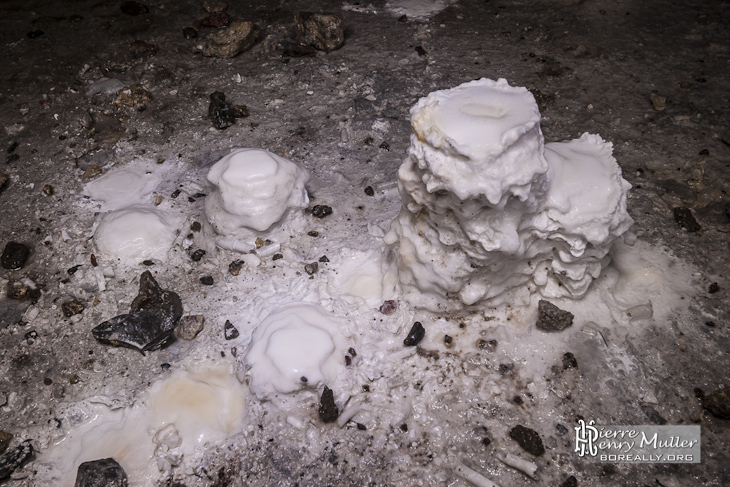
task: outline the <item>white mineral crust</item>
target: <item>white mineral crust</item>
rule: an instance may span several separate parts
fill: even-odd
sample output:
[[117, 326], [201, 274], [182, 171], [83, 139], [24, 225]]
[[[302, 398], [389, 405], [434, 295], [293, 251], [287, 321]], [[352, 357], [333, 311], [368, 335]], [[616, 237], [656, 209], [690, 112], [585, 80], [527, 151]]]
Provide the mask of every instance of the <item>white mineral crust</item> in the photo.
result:
[[238, 249], [237, 241], [253, 241], [257, 236], [276, 237], [276, 230], [290, 223], [295, 216], [296, 211], [307, 207], [309, 202], [305, 186], [309, 177], [307, 171], [296, 163], [262, 149], [236, 149], [215, 164], [209, 171], [207, 179], [215, 188], [206, 201], [205, 214], [216, 235], [216, 243], [223, 248]]
[[634, 223], [625, 208], [629, 184], [621, 176], [621, 170], [612, 155], [612, 145], [596, 135], [585, 134], [578, 140], [543, 145], [538, 106], [527, 88], [509, 86], [506, 80], [480, 79], [452, 89], [434, 92], [422, 99], [410, 110], [413, 131], [408, 156], [397, 173], [403, 207], [384, 240], [395, 250], [402, 290], [410, 304], [432, 310], [452, 309], [482, 301], [498, 304], [520, 289], [537, 290], [546, 295], [580, 298], [610, 259], [607, 254], [614, 240]]

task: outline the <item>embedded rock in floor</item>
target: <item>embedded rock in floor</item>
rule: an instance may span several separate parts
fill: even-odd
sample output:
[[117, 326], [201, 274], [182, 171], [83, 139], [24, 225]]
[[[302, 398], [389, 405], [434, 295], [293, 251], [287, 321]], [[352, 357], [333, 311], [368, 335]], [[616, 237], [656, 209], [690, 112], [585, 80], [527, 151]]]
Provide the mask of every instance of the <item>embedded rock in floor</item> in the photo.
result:
[[93, 338], [102, 343], [117, 346], [123, 346], [135, 349], [143, 352], [157, 350], [166, 344], [171, 337], [176, 325], [171, 314], [159, 308], [150, 308], [135, 313], [119, 315], [100, 324], [92, 330]]
[[25, 264], [30, 254], [30, 249], [27, 245], [12, 241], [7, 243], [0, 259], [3, 268], [10, 270], [14, 270], [21, 269]]
[[0, 482], [10, 477], [15, 470], [22, 466], [31, 458], [34, 453], [34, 449], [31, 443], [31, 440], [26, 440], [16, 447], [5, 452], [0, 458]]
[[158, 308], [164, 311], [170, 315], [175, 324], [183, 314], [183, 307], [182, 302], [178, 294], [169, 290], [163, 290], [154, 278], [150, 271], [145, 271], [140, 278], [139, 293], [132, 302], [130, 308], [130, 312], [132, 313], [153, 308]]
[[74, 487], [125, 487], [128, 485], [127, 476], [123, 468], [112, 457], [98, 460], [85, 462], [79, 465], [75, 482]]
[[221, 31], [207, 36], [197, 48], [205, 57], [231, 58], [252, 47], [256, 41], [259, 31], [258, 27], [252, 22], [237, 21], [232, 23], [229, 27]]
[[534, 430], [520, 425], [518, 425], [511, 429], [509, 435], [514, 440], [526, 451], [536, 456], [542, 455], [545, 451], [542, 441], [538, 433]]
[[345, 42], [344, 28], [345, 28], [344, 20], [340, 15], [333, 13], [321, 13], [301, 12], [294, 15], [295, 31], [297, 41], [305, 45], [310, 45], [318, 49], [329, 52], [340, 48]]
[[561, 331], [572, 325], [574, 316], [572, 313], [561, 309], [549, 302], [541, 299], [538, 304], [538, 317], [536, 325], [538, 329], [546, 331]]

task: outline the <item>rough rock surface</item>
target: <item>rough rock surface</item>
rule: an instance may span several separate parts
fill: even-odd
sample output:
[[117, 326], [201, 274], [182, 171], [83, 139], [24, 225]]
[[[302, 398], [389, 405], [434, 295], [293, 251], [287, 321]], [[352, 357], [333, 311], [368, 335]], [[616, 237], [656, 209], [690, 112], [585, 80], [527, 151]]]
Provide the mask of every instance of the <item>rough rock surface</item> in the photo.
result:
[[568, 311], [562, 310], [553, 304], [544, 300], [540, 300], [538, 304], [538, 316], [536, 325], [538, 329], [546, 331], [561, 331], [572, 325], [574, 316]]
[[337, 49], [344, 45], [345, 39], [345, 22], [341, 15], [333, 13], [323, 13], [301, 12], [294, 15], [295, 31], [297, 41], [305, 45], [310, 45], [318, 49], [329, 52]]
[[256, 41], [259, 31], [258, 27], [252, 22], [248, 21], [238, 21], [232, 23], [229, 27], [222, 31], [207, 36], [198, 48], [205, 57], [231, 58], [252, 47]]
[[80, 464], [77, 471], [77, 475], [74, 487], [125, 487], [128, 485], [127, 476], [123, 468], [112, 457], [98, 460], [85, 462]]

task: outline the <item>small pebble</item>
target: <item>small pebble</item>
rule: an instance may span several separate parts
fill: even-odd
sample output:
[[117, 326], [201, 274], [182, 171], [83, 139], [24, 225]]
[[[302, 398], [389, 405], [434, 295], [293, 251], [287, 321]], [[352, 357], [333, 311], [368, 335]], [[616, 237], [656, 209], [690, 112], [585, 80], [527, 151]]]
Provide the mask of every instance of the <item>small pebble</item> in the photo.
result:
[[225, 2], [218, 0], [203, 0], [203, 6], [207, 13], [214, 13], [226, 11], [227, 5]]
[[212, 276], [204, 276], [200, 278], [200, 283], [207, 286], [210, 286], [214, 284], [214, 280]]
[[577, 487], [578, 483], [576, 477], [571, 475], [572, 476], [567, 477], [565, 481], [561, 484], [561, 487]]
[[322, 263], [328, 263], [329, 261], [329, 260], [326, 255], [322, 255], [324, 256], [320, 257], [318, 261]]
[[224, 325], [224, 338], [227, 340], [231, 340], [239, 337], [239, 332], [235, 326], [227, 319]]
[[195, 28], [191, 27], [184, 27], [182, 31], [184, 38], [189, 40], [190, 39], [194, 39], [198, 37], [198, 32]]
[[364, 190], [365, 194], [368, 196], [374, 196], [374, 194], [375, 194], [373, 189], [371, 186], [367, 186]]
[[107, 458], [81, 463], [78, 468], [76, 480], [74, 486], [77, 487], [126, 487], [128, 484], [127, 476], [123, 468], [112, 458]]
[[335, 404], [333, 392], [329, 387], [325, 386], [321, 396], [318, 412], [320, 418], [323, 422], [328, 423], [335, 421], [339, 415], [339, 410], [336, 404]]
[[175, 331], [177, 336], [182, 339], [189, 341], [195, 339], [198, 334], [204, 329], [204, 319], [203, 315], [189, 315], [181, 317], [181, 318]]
[[651, 99], [653, 106], [656, 111], [662, 111], [666, 109], [667, 103], [666, 105], [667, 99], [665, 96], [661, 96], [655, 93], [651, 93]]
[[708, 291], [711, 294], [713, 294], [719, 291], [720, 289], [720, 288], [717, 282], [710, 284]]
[[394, 313], [397, 309], [397, 302], [393, 300], [385, 300], [379, 309], [380, 312], [385, 315], [390, 315]]
[[518, 425], [511, 429], [509, 435], [514, 440], [526, 451], [536, 456], [542, 455], [545, 451], [542, 441], [538, 433], [534, 430], [520, 425]]
[[10, 164], [18, 160], [20, 156], [17, 154], [12, 154], [6, 157], [6, 164]]
[[416, 321], [413, 325], [404, 341], [404, 345], [408, 347], [418, 345], [425, 335], [425, 329], [421, 323], [421, 322]]
[[318, 218], [323, 218], [331, 214], [332, 214], [332, 209], [330, 206], [324, 205], [315, 205], [312, 209], [312, 215]]
[[578, 368], [578, 364], [576, 359], [574, 355], [572, 353], [568, 352], [563, 355], [562, 361], [563, 369], [564, 370], [566, 370], [570, 368]]
[[21, 269], [26, 263], [30, 255], [31, 251], [30, 247], [21, 243], [10, 241], [6, 245], [2, 254], [0, 257], [0, 263], [2, 267], [8, 270], [14, 270]]
[[63, 303], [62, 306], [62, 311], [65, 317], [69, 318], [77, 314], [82, 313], [85, 308], [83, 304], [78, 301], [79, 300], [74, 299]]
[[338, 13], [321, 13], [299, 12], [294, 15], [294, 23], [296, 40], [303, 45], [313, 46], [314, 48], [328, 52], [340, 48], [345, 43], [345, 25], [344, 18]]
[[317, 237], [319, 236], [319, 232], [312, 230], [307, 233], [308, 236], [313, 237]]
[[546, 331], [561, 331], [572, 325], [574, 316], [572, 313], [561, 309], [549, 302], [541, 299], [538, 304], [538, 317], [536, 325], [538, 329]]
[[272, 258], [273, 261], [279, 260], [283, 258], [283, 254], [279, 253], [277, 253], [273, 255]]
[[305, 271], [308, 275], [312, 275], [318, 272], [318, 262], [311, 262], [313, 263], [306, 264], [304, 267]]
[[192, 252], [190, 256], [191, 258], [194, 262], [199, 262], [203, 257], [206, 253], [205, 250], [199, 249], [198, 249], [193, 252]]
[[453, 344], [453, 339], [451, 336], [447, 335], [445, 335], [444, 338], [444, 343], [446, 347], [447, 348], [451, 348], [451, 347]]
[[48, 196], [50, 196], [54, 194], [54, 189], [50, 184], [49, 186], [48, 184], [43, 187], [43, 193], [47, 195]]
[[379, 145], [379, 148], [388, 151], [390, 151], [390, 147], [388, 142], [384, 141]]
[[245, 263], [241, 260], [235, 260], [230, 263], [228, 269], [229, 273], [234, 276], [238, 276], [244, 264]]
[[701, 227], [696, 220], [692, 213], [690, 209], [685, 207], [674, 207], [673, 212], [675, 219], [679, 225], [687, 230], [687, 232], [694, 232], [699, 231]]
[[484, 350], [490, 353], [495, 352], [498, 344], [497, 340], [492, 339], [488, 340], [480, 339], [477, 342], [477, 346], [480, 350]]

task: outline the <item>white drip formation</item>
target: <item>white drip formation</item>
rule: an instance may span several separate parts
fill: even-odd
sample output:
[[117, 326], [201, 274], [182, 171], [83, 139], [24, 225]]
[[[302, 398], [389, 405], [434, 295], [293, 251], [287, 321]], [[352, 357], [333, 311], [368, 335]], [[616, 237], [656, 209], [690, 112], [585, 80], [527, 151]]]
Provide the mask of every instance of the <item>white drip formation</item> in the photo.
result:
[[621, 170], [612, 154], [612, 144], [590, 133], [572, 141], [544, 144], [539, 124], [540, 114], [534, 98], [526, 88], [509, 86], [506, 80], [482, 79], [430, 94], [411, 108], [412, 134], [408, 156], [397, 173], [403, 206], [385, 239], [396, 255], [402, 291], [406, 300], [415, 306], [435, 311], [455, 309], [485, 301], [495, 305], [524, 293], [538, 291], [547, 296], [581, 297], [611, 258], [607, 255], [613, 242], [634, 223], [625, 208], [630, 184], [621, 177]]

